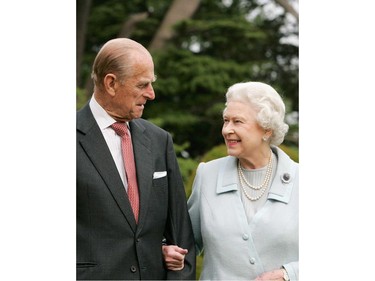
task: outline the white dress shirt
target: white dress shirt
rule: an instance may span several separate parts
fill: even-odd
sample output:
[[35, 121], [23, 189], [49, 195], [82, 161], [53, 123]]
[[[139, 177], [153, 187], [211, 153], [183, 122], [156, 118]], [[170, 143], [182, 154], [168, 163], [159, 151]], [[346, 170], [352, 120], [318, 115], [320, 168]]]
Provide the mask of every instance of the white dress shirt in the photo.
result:
[[128, 187], [126, 178], [124, 162], [122, 154], [121, 145], [121, 137], [112, 129], [111, 125], [116, 122], [98, 103], [92, 95], [89, 105], [95, 119], [103, 135], [111, 153], [117, 168], [122, 181], [127, 192], [127, 187]]

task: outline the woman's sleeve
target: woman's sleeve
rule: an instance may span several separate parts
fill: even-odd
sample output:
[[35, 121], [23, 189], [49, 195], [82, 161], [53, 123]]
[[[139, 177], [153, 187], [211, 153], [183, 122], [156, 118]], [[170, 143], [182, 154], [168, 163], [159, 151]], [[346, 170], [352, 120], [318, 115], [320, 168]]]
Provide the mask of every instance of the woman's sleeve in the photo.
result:
[[203, 250], [203, 243], [201, 234], [200, 211], [201, 189], [202, 180], [202, 176], [204, 168], [204, 163], [200, 163], [197, 169], [196, 175], [193, 183], [192, 192], [188, 200], [188, 209], [192, 224], [193, 232], [194, 232], [195, 242], [197, 254], [200, 254]]

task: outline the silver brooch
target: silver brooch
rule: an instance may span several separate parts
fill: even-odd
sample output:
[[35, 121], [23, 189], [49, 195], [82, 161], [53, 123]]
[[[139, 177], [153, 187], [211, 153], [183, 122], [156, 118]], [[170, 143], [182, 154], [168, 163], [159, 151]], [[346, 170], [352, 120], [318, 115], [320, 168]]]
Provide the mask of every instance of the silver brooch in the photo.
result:
[[289, 173], [284, 173], [281, 177], [282, 182], [287, 184], [288, 183], [291, 181], [291, 177]]

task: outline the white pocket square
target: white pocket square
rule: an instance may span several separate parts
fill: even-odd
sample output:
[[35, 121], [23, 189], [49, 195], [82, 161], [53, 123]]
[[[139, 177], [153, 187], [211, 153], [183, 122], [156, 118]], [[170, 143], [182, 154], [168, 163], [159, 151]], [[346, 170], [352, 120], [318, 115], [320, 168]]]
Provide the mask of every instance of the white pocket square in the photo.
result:
[[153, 179], [156, 179], [164, 177], [168, 174], [167, 173], [166, 171], [162, 171], [160, 172], [154, 172], [153, 177]]

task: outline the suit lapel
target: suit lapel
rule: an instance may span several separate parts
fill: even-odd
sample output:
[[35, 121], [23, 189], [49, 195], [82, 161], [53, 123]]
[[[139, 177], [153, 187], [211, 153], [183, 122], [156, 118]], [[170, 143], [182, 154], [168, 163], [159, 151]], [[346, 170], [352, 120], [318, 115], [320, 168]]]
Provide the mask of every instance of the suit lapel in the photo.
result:
[[138, 120], [130, 121], [130, 127], [136, 167], [138, 185], [140, 197], [140, 209], [138, 227], [139, 232], [146, 217], [149, 198], [152, 185], [153, 166], [151, 146], [151, 141], [147, 135], [145, 127]]
[[111, 154], [104, 138], [94, 118], [88, 105], [79, 113], [81, 117], [77, 119], [77, 129], [84, 134], [79, 137], [79, 141], [83, 149], [103, 179], [111, 193], [132, 229], [135, 233], [136, 228], [136, 224], [132, 210], [122, 182]]

